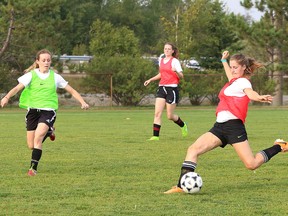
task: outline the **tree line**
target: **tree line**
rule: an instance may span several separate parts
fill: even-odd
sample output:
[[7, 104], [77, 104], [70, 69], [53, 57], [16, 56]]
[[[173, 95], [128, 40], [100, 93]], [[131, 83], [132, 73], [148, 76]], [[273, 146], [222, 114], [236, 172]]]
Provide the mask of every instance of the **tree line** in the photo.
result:
[[[206, 97], [213, 103], [217, 103], [217, 99], [219, 79], [223, 73], [220, 57], [223, 50], [228, 50], [232, 53], [240, 52], [260, 60], [266, 65], [265, 69], [258, 71], [259, 75], [254, 78], [257, 82], [256, 88], [261, 93], [271, 93], [275, 94], [273, 105], [282, 105], [283, 101], [282, 96], [286, 90], [284, 76], [287, 69], [287, 52], [288, 48], [287, 37], [288, 2], [284, 0], [275, 1], [271, 0], [241, 0], [242, 6], [248, 9], [254, 7], [263, 12], [263, 16], [258, 22], [247, 16], [242, 16], [226, 12], [223, 3], [218, 0], [73, 0], [52, 0], [48, 2], [44, 0], [31, 1], [23, 0], [0, 0], [0, 40], [3, 44], [0, 56], [0, 73], [1, 81], [0, 86], [1, 92], [7, 91], [25, 69], [33, 63], [37, 51], [43, 48], [48, 48], [55, 56], [64, 54], [75, 55], [90, 55], [94, 56], [93, 60], [82, 68], [88, 75], [84, 83], [86, 92], [103, 92], [109, 94], [110, 84], [106, 80], [110, 73], [113, 77], [113, 101], [122, 105], [138, 105], [142, 98], [149, 93], [154, 93], [155, 85], [145, 89], [142, 82], [157, 72], [157, 66], [151, 61], [147, 60], [142, 56], [158, 56], [162, 53], [164, 42], [173, 42], [180, 50], [180, 60], [186, 60], [192, 57], [198, 60], [204, 70], [200, 71], [184, 68], [184, 72], [187, 76], [183, 82], [182, 88], [183, 94], [188, 96], [192, 104], [199, 105], [202, 99]], [[61, 67], [55, 58], [54, 67], [61, 72]]]

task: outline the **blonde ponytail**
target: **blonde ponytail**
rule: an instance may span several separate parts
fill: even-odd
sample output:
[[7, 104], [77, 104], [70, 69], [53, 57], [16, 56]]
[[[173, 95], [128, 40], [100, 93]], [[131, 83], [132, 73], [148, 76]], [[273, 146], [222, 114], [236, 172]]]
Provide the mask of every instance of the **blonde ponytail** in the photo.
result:
[[24, 74], [28, 73], [30, 71], [35, 69], [39, 67], [39, 66], [36, 62], [36, 60], [31, 66], [24, 70]]

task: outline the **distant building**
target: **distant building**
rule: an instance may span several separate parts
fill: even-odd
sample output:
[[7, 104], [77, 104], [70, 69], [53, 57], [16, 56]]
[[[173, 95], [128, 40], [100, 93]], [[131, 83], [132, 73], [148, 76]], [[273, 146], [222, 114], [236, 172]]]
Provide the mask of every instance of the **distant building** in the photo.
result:
[[68, 55], [63, 55], [59, 56], [55, 55], [52, 57], [55, 58], [63, 62], [68, 61], [72, 63], [78, 63], [82, 64], [80, 63], [90, 62], [93, 57], [94, 56], [85, 56], [87, 55], [82, 56]]
[[[93, 56], [89, 56], [83, 55], [84, 56], [67, 55], [64, 54], [64, 55], [57, 56], [59, 55], [53, 55], [53, 58], [59, 60], [62, 64], [63, 62], [63, 73], [70, 73], [70, 71], [68, 65], [78, 65], [78, 66], [84, 63], [88, 63], [92, 60]], [[72, 69], [71, 73], [73, 71]], [[78, 71], [77, 68], [76, 70]]]

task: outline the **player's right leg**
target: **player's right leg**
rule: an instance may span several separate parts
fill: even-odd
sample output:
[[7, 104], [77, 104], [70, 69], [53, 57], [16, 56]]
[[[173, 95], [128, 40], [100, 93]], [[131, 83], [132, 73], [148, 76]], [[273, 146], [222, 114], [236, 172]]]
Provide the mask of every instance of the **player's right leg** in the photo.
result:
[[188, 148], [185, 160], [182, 165], [180, 174], [177, 185], [172, 187], [171, 189], [163, 193], [165, 193], [166, 194], [177, 193], [184, 192], [182, 191], [180, 182], [183, 175], [189, 172], [194, 172], [197, 166], [198, 157], [202, 154], [203, 154], [215, 148], [220, 146], [222, 143], [220, 139], [216, 136], [210, 132], [206, 132], [206, 133], [202, 135]]
[[160, 131], [161, 127], [161, 121], [162, 113], [165, 107], [165, 99], [163, 98], [156, 98], [155, 105], [154, 121], [153, 124], [153, 136], [149, 139], [148, 140], [152, 141], [159, 140]]

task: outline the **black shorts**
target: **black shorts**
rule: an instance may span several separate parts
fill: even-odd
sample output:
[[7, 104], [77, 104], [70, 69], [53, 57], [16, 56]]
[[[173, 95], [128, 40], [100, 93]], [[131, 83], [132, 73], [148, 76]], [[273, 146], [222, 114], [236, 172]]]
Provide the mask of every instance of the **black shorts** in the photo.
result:
[[213, 127], [209, 131], [220, 139], [222, 143], [221, 147], [223, 147], [223, 148], [228, 144], [234, 144], [240, 142], [242, 142], [248, 139], [247, 134], [245, 127], [245, 126], [241, 120], [240, 119], [236, 119], [234, 120], [230, 120], [226, 122], [222, 123], [218, 123], [216, 122]]
[[159, 98], [164, 98], [166, 101], [166, 103], [173, 104], [178, 104], [179, 100], [179, 92], [178, 87], [171, 87], [159, 86], [156, 93], [156, 97]]
[[36, 130], [37, 127], [39, 123], [45, 123], [49, 128], [53, 127], [54, 124], [56, 119], [56, 112], [52, 110], [51, 111], [36, 109], [29, 109], [26, 115], [26, 119], [25, 117], [27, 131], [31, 131]]

